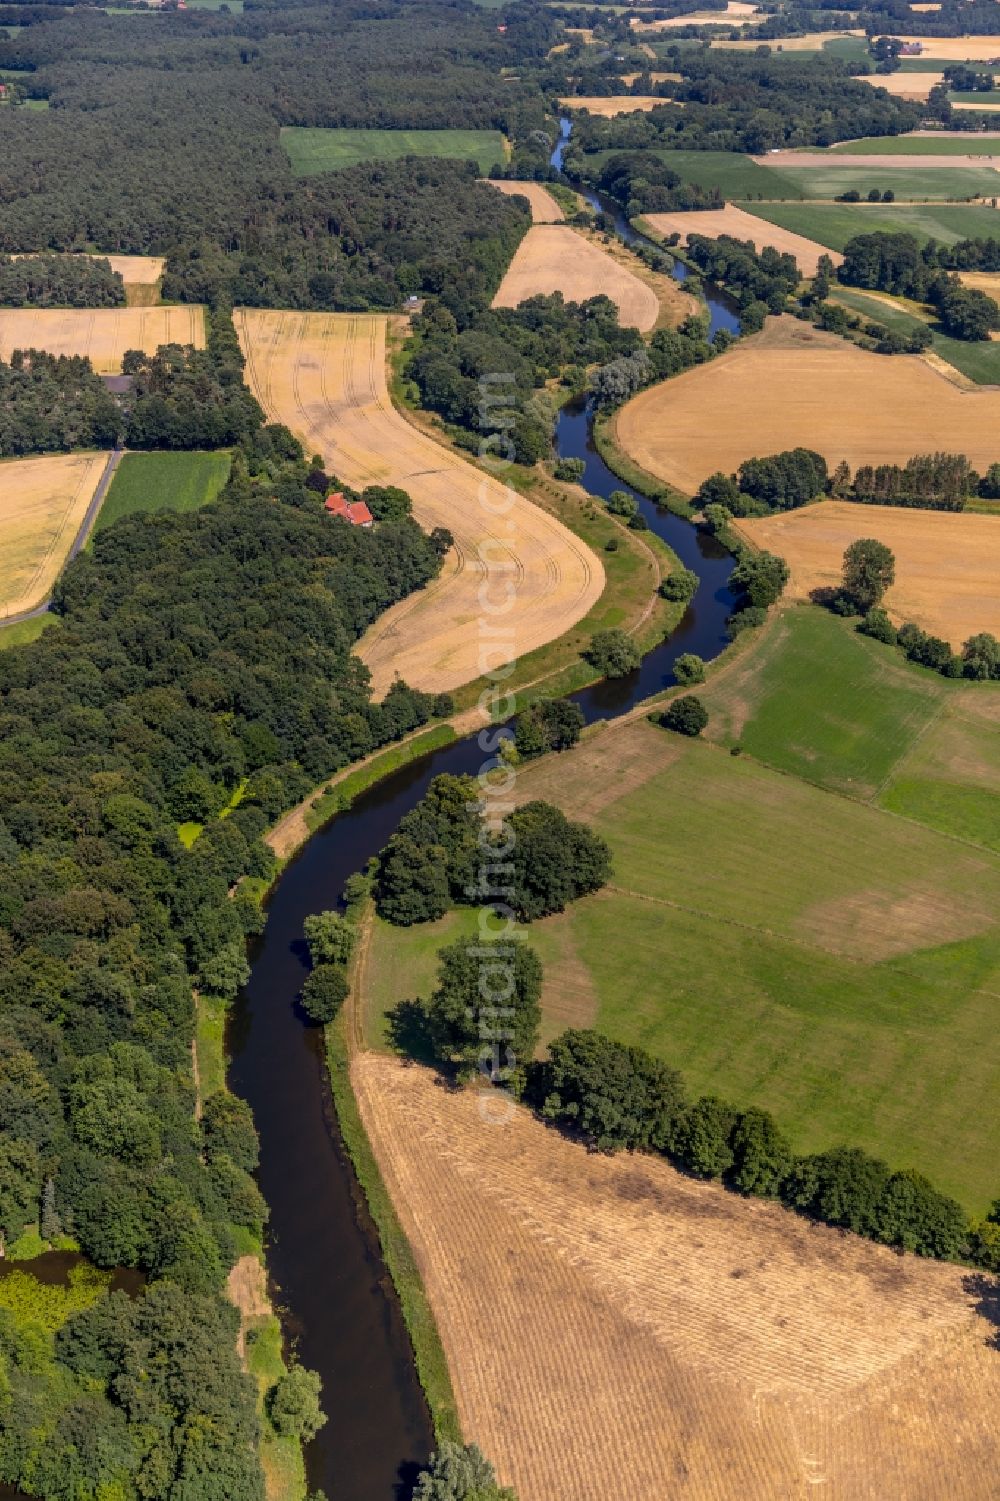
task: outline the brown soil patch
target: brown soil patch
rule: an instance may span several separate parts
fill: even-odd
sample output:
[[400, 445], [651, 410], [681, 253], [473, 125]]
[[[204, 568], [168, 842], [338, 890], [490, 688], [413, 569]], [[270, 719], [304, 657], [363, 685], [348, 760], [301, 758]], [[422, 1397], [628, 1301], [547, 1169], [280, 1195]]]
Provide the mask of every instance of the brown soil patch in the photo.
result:
[[96, 373], [105, 374], [120, 373], [124, 352], [133, 348], [152, 354], [159, 345], [173, 343], [203, 348], [205, 344], [204, 310], [196, 305], [72, 310], [38, 309], [0, 309], [0, 358], [8, 361], [14, 349], [37, 348], [55, 355], [88, 356]]
[[820, 1487], [839, 1501], [891, 1496], [916, 1501], [980, 1501], [994, 1489], [1000, 1360], [957, 1267], [917, 1261], [801, 1221], [779, 1208], [684, 1179], [661, 1160], [593, 1156], [495, 1095], [447, 1091], [425, 1070], [367, 1053], [352, 1063], [352, 1078], [366, 1130], [417, 1258], [449, 1361], [464, 1433], [487, 1451], [523, 1501], [627, 1501], [670, 1494], [698, 1501], [803, 1501]]
[[595, 242], [564, 225], [538, 225], [531, 228], [521, 243], [493, 301], [493, 307], [515, 307], [531, 296], [561, 292], [567, 301], [581, 301], [597, 295], [606, 295], [617, 305], [621, 325], [635, 327], [644, 332], [653, 328], [660, 316], [657, 295], [637, 275], [620, 264]]
[[981, 473], [996, 459], [1000, 389], [982, 386], [967, 392], [940, 378], [923, 359], [912, 356], [884, 358], [789, 320], [770, 320], [763, 336], [752, 336], [719, 358], [639, 394], [616, 417], [612, 433], [621, 448], [642, 467], [689, 495], [714, 470], [734, 471], [744, 459], [802, 445], [821, 451], [833, 466], [843, 457], [850, 465], [904, 462], [916, 452], [964, 452]]
[[799, 234], [777, 227], [740, 208], [727, 204], [722, 210], [656, 213], [645, 216], [645, 220], [657, 234], [665, 237], [676, 232], [685, 244], [690, 233], [713, 237], [727, 235], [743, 240], [752, 240], [759, 250], [769, 245], [780, 253], [792, 253], [805, 277], [815, 276], [821, 255], [828, 255], [836, 266], [844, 259], [840, 254]]
[[227, 1278], [227, 1293], [230, 1300], [240, 1312], [240, 1329], [237, 1339], [237, 1350], [241, 1361], [245, 1364], [246, 1348], [246, 1333], [253, 1320], [271, 1314], [273, 1310], [268, 1294], [265, 1269], [259, 1257], [250, 1254], [240, 1257], [230, 1271]]
[[508, 196], [521, 196], [528, 199], [531, 209], [533, 223], [559, 223], [566, 218], [561, 206], [542, 184], [528, 181], [488, 179], [489, 184]]
[[284, 421], [302, 440], [308, 453], [323, 453], [330, 471], [358, 490], [375, 483], [400, 485], [412, 495], [415, 517], [423, 527], [448, 526], [456, 542], [437, 581], [385, 613], [357, 646], [357, 653], [371, 670], [374, 692], [385, 693], [397, 673], [413, 686], [434, 692], [451, 689], [557, 638], [586, 614], [604, 590], [604, 572], [600, 560], [561, 522], [408, 423], [393, 407], [386, 386], [386, 317], [378, 315], [311, 314], [238, 309], [235, 322], [247, 360], [247, 379], [271, 420]]
[[605, 118], [609, 118], [636, 112], [645, 112], [666, 105], [670, 105], [674, 101], [656, 96], [628, 95], [618, 96], [570, 96], [559, 99], [561, 105], [570, 110], [583, 110], [591, 114]]
[[892, 548], [896, 561], [896, 582], [886, 595], [886, 608], [896, 622], [912, 621], [959, 647], [970, 635], [985, 631], [1000, 635], [1000, 592], [996, 589], [1000, 570], [1000, 518], [969, 513], [953, 514], [892, 507], [863, 506], [845, 501], [826, 501], [778, 516], [738, 521], [734, 525], [753, 545], [777, 553], [786, 560], [792, 573], [786, 595], [794, 600], [808, 598], [813, 590], [836, 585], [840, 579], [844, 549], [857, 538], [874, 537]]
[[48, 597], [85, 518], [109, 455], [80, 452], [0, 462], [0, 618], [31, 610]]
[[[939, 72], [900, 73], [884, 75], [881, 74], [860, 75], [861, 80], [875, 87], [881, 88], [894, 97], [906, 100], [924, 101], [928, 98], [930, 89], [943, 81], [943, 74]], [[893, 158], [895, 162], [908, 159], [903, 155]]]
[[552, 802], [574, 817], [589, 822], [600, 812], [637, 789], [679, 759], [683, 753], [683, 745], [643, 719], [637, 719], [620, 728], [601, 728], [588, 734], [577, 747], [557, 755], [546, 757], [518, 768], [514, 797], [518, 804], [537, 799]]
[[792, 926], [797, 936], [810, 943], [852, 959], [874, 963], [973, 936], [991, 926], [994, 918], [987, 905], [980, 910], [934, 886], [915, 887], [905, 894], [874, 888], [805, 908]]

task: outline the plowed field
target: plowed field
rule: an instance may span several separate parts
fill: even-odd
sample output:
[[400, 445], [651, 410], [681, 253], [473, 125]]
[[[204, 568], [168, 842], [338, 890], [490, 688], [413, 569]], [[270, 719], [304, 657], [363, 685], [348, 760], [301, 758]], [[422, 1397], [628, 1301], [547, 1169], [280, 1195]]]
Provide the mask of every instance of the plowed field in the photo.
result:
[[780, 1208], [685, 1179], [660, 1160], [592, 1155], [517, 1109], [504, 1119], [502, 1100], [443, 1089], [431, 1073], [371, 1053], [354, 1060], [352, 1076], [365, 1126], [420, 1266], [448, 1358], [464, 1433], [488, 1452], [522, 1501], [630, 1501], [681, 1496], [697, 1501], [798, 1501], [821, 1494], [840, 1501], [981, 1501], [995, 1491], [996, 1413], [1000, 1399], [1000, 1354], [988, 1345], [993, 1329], [976, 1311], [977, 1292], [961, 1268], [918, 1261], [799, 1220]]
[[7, 360], [14, 349], [37, 348], [56, 355], [88, 356], [97, 374], [120, 373], [124, 353], [133, 348], [152, 354], [159, 345], [170, 343], [205, 347], [204, 310], [198, 306], [144, 306], [95, 310], [0, 309], [0, 358]]
[[0, 619], [35, 608], [48, 596], [86, 515], [90, 503], [107, 461], [107, 454], [75, 453], [5, 461], [0, 466]]
[[671, 212], [650, 214], [645, 217], [656, 233], [665, 236], [677, 231], [685, 244], [689, 233], [715, 237], [725, 235], [754, 242], [758, 249], [769, 246], [782, 253], [792, 254], [804, 276], [813, 277], [816, 273], [820, 256], [828, 254], [835, 265], [840, 264], [843, 256], [803, 236], [775, 226], [740, 208], [728, 203], [723, 209], [711, 211]]
[[689, 494], [713, 471], [733, 472], [745, 458], [771, 454], [800, 445], [821, 451], [833, 467], [842, 458], [852, 465], [904, 462], [914, 454], [941, 451], [966, 454], [980, 473], [996, 460], [1000, 422], [1000, 388], [986, 386], [963, 392], [916, 356], [885, 357], [864, 351], [791, 321], [768, 320], [768, 328], [717, 359], [640, 393], [620, 411], [613, 427], [618, 444], [642, 467]]
[[659, 304], [655, 291], [597, 245], [563, 225], [534, 225], [523, 239], [494, 299], [494, 307], [514, 307], [533, 296], [561, 291], [567, 300], [579, 301], [601, 294], [608, 296], [618, 307], [621, 324], [647, 331], [653, 327], [659, 315]]
[[456, 541], [436, 582], [388, 611], [359, 643], [358, 653], [371, 669], [375, 693], [384, 693], [397, 673], [413, 686], [430, 691], [448, 690], [558, 637], [584, 616], [602, 592], [605, 572], [596, 556], [558, 521], [409, 424], [393, 407], [386, 386], [386, 317], [375, 315], [314, 314], [238, 309], [235, 322], [247, 360], [247, 379], [270, 419], [286, 423], [304, 443], [307, 453], [322, 453], [331, 472], [356, 489], [372, 484], [396, 484], [413, 496], [415, 518], [425, 527], [447, 526]]
[[890, 547], [896, 558], [896, 581], [887, 594], [885, 605], [896, 622], [913, 621], [958, 647], [971, 635], [986, 631], [1000, 635], [1000, 517], [967, 513], [955, 514], [894, 507], [862, 506], [846, 501], [827, 501], [790, 513], [735, 522], [738, 530], [757, 546], [779, 554], [790, 566], [789, 598], [806, 598], [817, 588], [833, 586], [840, 581], [844, 551], [851, 542], [863, 537], [877, 538]]

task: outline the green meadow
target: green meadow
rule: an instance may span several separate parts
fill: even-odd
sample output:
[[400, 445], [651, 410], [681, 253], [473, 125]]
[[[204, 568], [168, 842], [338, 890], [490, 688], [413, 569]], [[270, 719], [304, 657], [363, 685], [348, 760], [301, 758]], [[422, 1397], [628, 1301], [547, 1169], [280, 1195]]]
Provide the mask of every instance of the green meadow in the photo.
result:
[[973, 341], [959, 340], [938, 332], [930, 318], [919, 318], [904, 306], [866, 295], [858, 290], [838, 287], [834, 294], [835, 299], [863, 318], [879, 322], [889, 328], [905, 334], [922, 324], [932, 326], [932, 350], [972, 380], [981, 384], [1000, 384], [1000, 343], [991, 340]]
[[829, 148], [828, 154], [929, 155], [945, 155], [995, 157], [1000, 163], [1000, 135], [996, 139], [967, 132], [961, 136], [930, 133], [918, 136], [908, 134], [893, 136], [868, 137], [842, 142]]
[[848, 191], [857, 191], [863, 199], [873, 188], [882, 193], [891, 189], [897, 201], [951, 200], [981, 196], [988, 198], [1000, 194], [1000, 175], [989, 166], [919, 167], [893, 169], [873, 164], [870, 170], [855, 166], [839, 166], [832, 155], [828, 165], [797, 168], [782, 167], [781, 176], [792, 184], [796, 191], [785, 196], [825, 200], [835, 198]]
[[506, 159], [505, 142], [500, 131], [465, 129], [417, 130], [343, 129], [287, 127], [281, 130], [281, 141], [296, 175], [311, 175], [338, 170], [371, 160], [393, 161], [408, 156], [434, 156], [476, 161], [482, 174]]
[[997, 233], [997, 212], [988, 206], [945, 204], [938, 205], [876, 204], [755, 203], [744, 205], [757, 215], [775, 224], [810, 238], [834, 250], [842, 251], [848, 240], [859, 234], [881, 231], [889, 233], [905, 232], [913, 234], [922, 245], [931, 239], [950, 245], [967, 238], [987, 238]]
[[126, 454], [121, 461], [94, 527], [95, 535], [126, 515], [161, 510], [192, 511], [214, 500], [228, 480], [231, 462], [228, 451], [210, 452], [159, 452]]

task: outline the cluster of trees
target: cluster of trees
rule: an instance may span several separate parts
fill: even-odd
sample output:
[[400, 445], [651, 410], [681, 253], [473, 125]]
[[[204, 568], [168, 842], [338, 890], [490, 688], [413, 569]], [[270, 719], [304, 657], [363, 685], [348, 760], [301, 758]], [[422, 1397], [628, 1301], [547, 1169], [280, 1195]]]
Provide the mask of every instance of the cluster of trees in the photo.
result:
[[418, 388], [422, 404], [465, 432], [467, 447], [530, 465], [550, 455], [554, 410], [544, 390], [547, 380], [560, 379], [573, 388], [583, 387], [586, 367], [642, 349], [642, 338], [636, 330], [620, 328], [616, 306], [604, 295], [569, 304], [557, 293], [533, 297], [515, 309], [481, 309], [462, 328], [439, 299], [428, 303], [420, 317], [406, 372]]
[[[280, 456], [290, 437], [263, 429], [234, 460], [234, 479], [217, 504], [196, 513], [128, 517], [102, 533], [67, 570], [55, 596], [60, 626], [0, 656], [0, 1233], [7, 1243], [41, 1220], [45, 1235], [71, 1234], [96, 1265], [140, 1267], [155, 1283], [134, 1305], [111, 1300], [70, 1330], [51, 1362], [0, 1327], [7, 1395], [16, 1415], [0, 1438], [0, 1479], [49, 1495], [70, 1494], [67, 1465], [87, 1493], [259, 1501], [264, 1491], [256, 1455], [253, 1393], [235, 1366], [233, 1314], [222, 1300], [223, 1277], [249, 1235], [260, 1237], [267, 1212], [252, 1178], [257, 1142], [247, 1106], [227, 1095], [211, 1096], [197, 1124], [190, 1067], [192, 987], [229, 1001], [247, 977], [246, 937], [262, 927], [260, 908], [241, 878], [271, 876], [275, 859], [261, 836], [278, 815], [330, 772], [427, 718], [433, 701], [400, 685], [376, 706], [352, 644], [381, 611], [437, 574], [440, 554], [407, 518], [365, 531], [331, 524], [301, 462]], [[205, 824], [190, 849], [179, 841], [179, 822]], [[285, 1423], [302, 1403], [288, 1391], [278, 1406]], [[146, 1371], [140, 1390], [125, 1372]]]
[[821, 1153], [800, 1157], [768, 1112], [757, 1108], [740, 1110], [713, 1094], [690, 1100], [681, 1075], [645, 1050], [613, 1042], [595, 1031], [571, 1029], [551, 1043], [548, 1061], [529, 1066], [527, 1095], [545, 1118], [578, 1133], [600, 1151], [639, 1150], [663, 1154], [681, 1168], [701, 1178], [716, 1179], [742, 1194], [774, 1198], [816, 1219], [924, 1256], [951, 1258], [976, 1254], [976, 1244], [963, 1208], [914, 1170], [893, 1171], [882, 1161], [858, 1149], [840, 1147]]
[[722, 285], [739, 304], [741, 330], [745, 333], [759, 331], [767, 315], [784, 312], [789, 296], [794, 294], [800, 280], [800, 273], [793, 255], [764, 246], [759, 253], [753, 243], [724, 235], [714, 238], [691, 234], [687, 242], [687, 254], [703, 274]]
[[631, 151], [612, 154], [600, 167], [595, 178], [596, 186], [617, 200], [630, 218], [646, 213], [720, 208], [724, 200], [718, 188], [705, 188], [688, 182], [663, 159], [647, 151]]
[[514, 724], [514, 742], [518, 755], [524, 759], [572, 748], [579, 740], [585, 718], [578, 705], [566, 699], [539, 700], [515, 717]]
[[848, 64], [832, 58], [771, 57], [716, 49], [679, 47], [672, 56], [669, 48], [663, 61], [684, 79], [671, 85], [671, 94], [684, 108], [605, 119], [581, 119], [574, 129], [574, 143], [566, 163], [587, 176], [586, 155], [597, 151], [628, 151], [670, 148], [738, 151], [756, 154], [780, 147], [831, 145], [840, 140], [864, 136], [897, 134], [918, 126], [922, 113], [921, 106], [893, 98], [853, 78]]
[[986, 340], [993, 330], [1000, 329], [1000, 305], [980, 291], [963, 286], [957, 275], [951, 275], [937, 263], [936, 247], [931, 243], [922, 251], [915, 237], [906, 233], [876, 232], [855, 237], [845, 245], [843, 264], [838, 268], [839, 279], [846, 284], [901, 295], [932, 304], [936, 309], [944, 332], [953, 337], [968, 340]]
[[335, 28], [321, 0], [300, 0], [295, 6], [249, 6], [243, 15], [163, 13], [137, 50], [131, 29], [89, 7], [0, 40], [0, 67], [31, 69], [31, 91], [49, 100], [47, 112], [9, 111], [4, 128], [5, 171], [0, 186], [0, 250], [34, 251], [41, 247], [170, 254], [163, 295], [180, 300], [341, 309], [393, 306], [408, 292], [441, 291], [459, 313], [468, 300], [487, 302], [529, 221], [522, 208], [477, 182], [473, 164], [429, 159], [370, 164], [296, 181], [280, 142], [280, 126], [478, 127], [520, 136], [545, 123], [544, 103], [528, 86], [501, 78], [501, 71], [556, 31], [543, 11], [510, 18], [503, 35], [489, 16], [434, 1], [384, 7], [352, 2], [338, 7]]
[[0, 458], [84, 448], [113, 448], [121, 427], [121, 413], [101, 380], [94, 374], [89, 360], [78, 357], [56, 356], [35, 350], [13, 351], [9, 363], [0, 360]]
[[647, 345], [636, 349], [633, 353], [619, 356], [598, 368], [591, 377], [590, 386], [597, 409], [607, 410], [622, 404], [647, 385], [669, 378], [692, 366], [705, 362], [726, 349], [733, 340], [724, 330], [718, 331], [710, 343], [706, 337], [707, 321], [701, 316], [690, 316], [677, 329], [664, 329], [656, 331]]
[[517, 1501], [513, 1489], [499, 1486], [492, 1466], [485, 1458], [476, 1445], [462, 1445], [446, 1439], [432, 1456], [428, 1465], [420, 1474], [412, 1501]]
[[581, 823], [570, 821], [556, 808], [539, 800], [523, 805], [493, 826], [485, 820], [477, 781], [471, 777], [444, 775], [434, 778], [421, 802], [405, 816], [378, 858], [373, 890], [377, 912], [392, 923], [408, 925], [440, 918], [453, 905], [500, 905], [525, 922], [560, 911], [574, 899], [605, 884], [610, 871], [610, 851], [605, 841]]
[[152, 356], [139, 351], [127, 351], [123, 359], [123, 373], [132, 377], [133, 385], [122, 404], [126, 444], [135, 449], [209, 449], [240, 444], [263, 424], [263, 411], [243, 381], [244, 359], [228, 309], [216, 311], [206, 311], [207, 347], [203, 350], [177, 344], [160, 346]]
[[92, 256], [68, 256], [51, 253], [14, 257], [0, 254], [0, 305], [9, 306], [92, 308], [123, 306], [126, 300], [123, 280], [106, 259]]
[[910, 506], [959, 512], [964, 509], [967, 497], [976, 493], [979, 481], [965, 455], [938, 453], [911, 457], [904, 465], [890, 464], [859, 466], [850, 485], [845, 475], [843, 486], [839, 482], [842, 472], [840, 465], [832, 478], [832, 489], [838, 494], [848, 492], [861, 503]]
[[819, 453], [801, 447], [771, 455], [746, 459], [735, 475], [727, 475], [719, 471], [708, 477], [698, 489], [697, 499], [703, 510], [710, 506], [724, 506], [730, 516], [763, 515], [799, 507], [824, 494], [828, 488], [829, 479], [826, 461]]

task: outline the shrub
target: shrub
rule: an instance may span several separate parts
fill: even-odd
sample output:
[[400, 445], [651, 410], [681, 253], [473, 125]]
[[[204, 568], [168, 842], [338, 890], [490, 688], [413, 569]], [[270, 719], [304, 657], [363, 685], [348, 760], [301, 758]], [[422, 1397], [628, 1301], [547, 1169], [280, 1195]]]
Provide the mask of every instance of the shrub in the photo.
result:
[[629, 636], [621, 629], [610, 629], [595, 633], [585, 655], [594, 667], [606, 678], [616, 678], [625, 676], [639, 666], [641, 658], [638, 650]]
[[300, 1366], [292, 1366], [271, 1390], [267, 1405], [272, 1425], [281, 1436], [298, 1438], [303, 1442], [309, 1442], [319, 1431], [327, 1420], [320, 1407], [321, 1380], [317, 1373]]
[[479, 937], [461, 940], [440, 950], [438, 985], [425, 1008], [426, 1030], [435, 1056], [443, 1065], [457, 1065], [460, 1073], [469, 1076], [481, 1067], [495, 1079], [508, 1076], [510, 1071], [532, 1058], [541, 1019], [542, 966], [536, 952], [525, 943], [500, 940], [485, 945]]
[[660, 718], [660, 724], [666, 729], [691, 737], [697, 737], [707, 725], [709, 721], [708, 713], [700, 699], [692, 695], [680, 697], [671, 702]]
[[684, 567], [680, 567], [672, 572], [661, 581], [659, 588], [660, 595], [665, 599], [678, 602], [688, 602], [693, 596], [697, 589], [699, 582], [699, 577], [697, 573]]
[[514, 722], [516, 749], [521, 757], [527, 758], [553, 751], [563, 751], [578, 743], [585, 718], [578, 705], [566, 699], [537, 702], [517, 716]]
[[674, 665], [674, 673], [677, 682], [682, 685], [691, 685], [700, 683], [704, 680], [705, 672], [705, 665], [703, 660], [700, 656], [690, 653], [686, 653], [679, 656]]
[[556, 461], [554, 469], [555, 478], [562, 481], [579, 483], [582, 479], [585, 471], [585, 461], [577, 458], [563, 458]]
[[617, 489], [612, 491], [606, 502], [608, 511], [626, 520], [630, 521], [638, 515], [638, 501], [627, 491]]
[[889, 645], [895, 645], [897, 641], [897, 632], [886, 611], [880, 607], [871, 608], [856, 628], [859, 632]]
[[314, 968], [304, 983], [301, 995], [302, 1005], [308, 1017], [317, 1024], [324, 1025], [333, 1020], [349, 994], [349, 985], [346, 968], [342, 964], [322, 963]]

